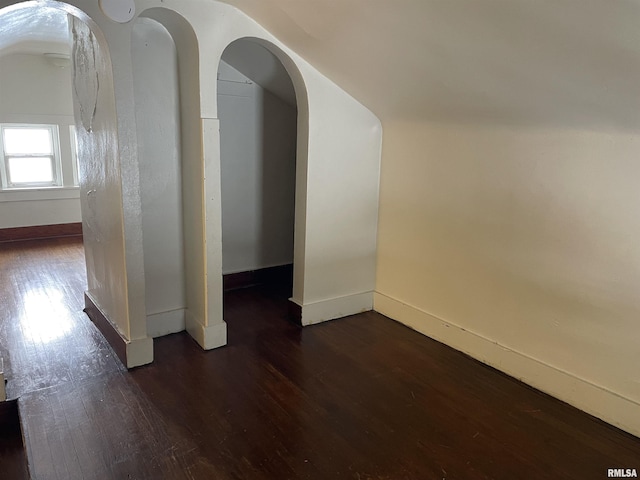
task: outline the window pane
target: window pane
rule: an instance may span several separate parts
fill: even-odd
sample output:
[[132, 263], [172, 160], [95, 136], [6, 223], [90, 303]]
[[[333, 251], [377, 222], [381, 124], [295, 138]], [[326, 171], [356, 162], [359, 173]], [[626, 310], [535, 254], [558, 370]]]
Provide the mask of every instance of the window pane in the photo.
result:
[[35, 155], [40, 154], [53, 154], [53, 148], [50, 131], [49, 129], [39, 128], [3, 128], [5, 154], [9, 155], [26, 154], [31, 154]]
[[9, 176], [11, 184], [48, 183], [53, 183], [54, 179], [51, 157], [8, 157]]
[[74, 124], [69, 126], [71, 147], [72, 158], [74, 170], [74, 186], [79, 186], [79, 180], [80, 176], [79, 167], [78, 157], [77, 153], [78, 149], [76, 130]]

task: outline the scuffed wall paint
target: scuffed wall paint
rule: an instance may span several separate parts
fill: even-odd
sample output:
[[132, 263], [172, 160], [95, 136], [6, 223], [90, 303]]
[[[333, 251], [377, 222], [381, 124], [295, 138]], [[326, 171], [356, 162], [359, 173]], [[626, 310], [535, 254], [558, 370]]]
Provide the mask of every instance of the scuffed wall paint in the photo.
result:
[[97, 106], [99, 87], [99, 78], [96, 63], [96, 41], [90, 29], [86, 28], [85, 24], [75, 19], [75, 17], [71, 16], [70, 26], [72, 35], [73, 49], [73, 62], [74, 68], [73, 85], [74, 97], [77, 102], [79, 113], [80, 122], [87, 132], [91, 132]]
[[72, 16], [69, 22], [74, 40], [72, 57], [74, 62], [73, 91], [75, 114], [79, 122], [77, 126], [78, 154], [80, 158], [81, 207], [83, 214], [83, 231], [87, 265], [88, 293], [118, 330], [124, 338], [130, 338], [130, 330], [127, 300], [127, 277], [124, 259], [125, 247], [122, 225], [123, 221], [122, 194], [120, 186], [120, 175], [116, 118], [113, 95], [113, 88], [110, 84], [110, 66], [96, 38], [86, 23]]

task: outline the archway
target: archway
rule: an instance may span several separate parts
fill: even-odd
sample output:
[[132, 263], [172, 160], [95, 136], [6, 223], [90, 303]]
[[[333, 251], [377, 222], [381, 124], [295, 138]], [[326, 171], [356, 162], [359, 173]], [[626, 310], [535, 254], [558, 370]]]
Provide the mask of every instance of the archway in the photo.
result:
[[219, 333], [212, 342], [207, 329], [210, 325], [207, 304], [208, 287], [206, 271], [208, 260], [205, 253], [205, 228], [204, 171], [200, 109], [198, 43], [191, 24], [175, 11], [159, 7], [144, 10], [134, 24], [132, 42], [133, 70], [139, 152], [145, 268], [145, 276], [151, 280], [146, 285], [147, 329], [149, 336], [155, 337], [186, 329], [205, 349], [225, 344], [224, 326], [211, 328]]
[[[85, 293], [86, 311], [92, 319], [101, 318], [125, 341], [135, 336], [129, 321], [129, 309], [126, 301], [127, 291], [125, 256], [125, 240], [122, 234], [124, 219], [120, 178], [119, 147], [111, 59], [105, 38], [97, 26], [84, 12], [73, 6], [59, 1], [21, 1], [0, 10], [0, 16], [4, 31], [12, 32], [10, 25], [26, 31], [36, 27], [35, 39], [47, 38], [45, 28], [64, 26], [65, 32], [58, 34], [67, 39], [66, 52], [55, 51], [51, 62], [56, 68], [70, 66], [71, 80], [67, 87], [74, 106], [69, 115], [38, 113], [41, 123], [54, 123], [55, 130], [68, 130], [68, 123], [75, 124], [77, 155], [79, 162], [79, 199], [82, 222], [87, 280], [87, 289]], [[71, 188], [65, 181], [52, 182], [46, 193], [68, 196]], [[73, 169], [62, 166], [57, 177], [73, 178]], [[71, 145], [61, 146], [60, 153], [68, 155]], [[127, 364], [126, 352], [116, 350], [122, 361]], [[32, 124], [31, 116], [25, 116], [21, 123]], [[63, 129], [62, 119], [70, 116], [74, 121], [67, 121]], [[52, 165], [59, 160], [52, 154]], [[38, 44], [32, 44], [34, 51], [38, 52]], [[70, 144], [70, 134], [65, 140]]]
[[180, 100], [177, 51], [171, 34], [158, 22], [146, 17], [136, 19], [132, 31], [132, 63], [139, 165], [145, 283], [145, 300], [148, 335], [154, 337], [185, 330], [185, 251], [184, 246], [182, 168], [180, 128]]
[[251, 38], [241, 38], [228, 45], [223, 52], [218, 68], [217, 83], [217, 103], [220, 122], [220, 149], [222, 224], [222, 268], [225, 290], [260, 284], [276, 285], [288, 298], [302, 293], [302, 282], [304, 242], [304, 203], [300, 200], [305, 189], [303, 172], [306, 168], [306, 132], [307, 116], [306, 101], [299, 102], [299, 90], [303, 88], [299, 77], [296, 84], [276, 53], [288, 60], [282, 52], [268, 42]]
[[[76, 7], [57, 1], [43, 0], [20, 2], [7, 7], [1, 12], [11, 15], [18, 15], [30, 11], [67, 15], [72, 41], [71, 61], [73, 110], [79, 170], [80, 209], [82, 213], [82, 230], [86, 262], [87, 288], [85, 295], [85, 311], [107, 338], [123, 363], [129, 367], [149, 363], [152, 358], [152, 341], [146, 337], [145, 324], [139, 321], [135, 314], [138, 309], [136, 297], [129, 294], [132, 290], [128, 279], [129, 265], [126, 261], [126, 242], [135, 243], [135, 238], [128, 241], [131, 221], [127, 225], [122, 193], [132, 190], [123, 181], [121, 170], [126, 166], [120, 160], [122, 153], [119, 140], [120, 126], [116, 116], [114, 81], [111, 57], [105, 36], [89, 16]], [[129, 201], [126, 207], [136, 207]]]
[[[74, 153], [74, 110], [72, 96], [71, 58], [72, 40], [69, 26], [68, 13], [60, 9], [27, 2], [23, 5], [10, 7], [0, 10], [0, 86], [0, 196], [4, 200], [0, 214], [0, 228], [23, 227], [35, 237], [46, 233], [46, 225], [62, 224], [59, 229], [70, 233], [74, 225], [78, 227], [81, 220], [76, 157]], [[19, 200], [8, 195], [20, 191]]]
[[[222, 210], [222, 268], [225, 290], [265, 283], [272, 284], [278, 283], [289, 298], [301, 294], [303, 285], [304, 217], [304, 204], [307, 133], [306, 129], [307, 119], [306, 100], [300, 101], [299, 91], [304, 89], [300, 78], [295, 82], [279, 57], [289, 60], [279, 49], [267, 42], [252, 38], [241, 38], [229, 44], [223, 52], [218, 68], [217, 85], [217, 104], [220, 123], [221, 204]], [[295, 68], [290, 62], [289, 69]]]
[[241, 39], [229, 45], [225, 50], [219, 65], [217, 81], [218, 116], [220, 121], [222, 225], [222, 267], [228, 286], [242, 280], [259, 281], [247, 275], [260, 275], [271, 269], [293, 265], [296, 139], [297, 108], [294, 89], [289, 77], [279, 60], [263, 47], [249, 40]]

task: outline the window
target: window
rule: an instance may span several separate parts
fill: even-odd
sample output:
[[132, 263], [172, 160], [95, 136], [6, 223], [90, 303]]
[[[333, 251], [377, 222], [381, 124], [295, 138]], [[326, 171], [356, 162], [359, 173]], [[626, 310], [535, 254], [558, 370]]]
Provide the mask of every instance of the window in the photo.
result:
[[58, 144], [58, 129], [56, 125], [22, 125], [6, 124], [0, 126], [0, 147], [1, 158], [0, 173], [2, 177], [2, 185], [3, 189], [45, 187], [58, 186], [62, 185], [62, 180], [59, 149]]
[[70, 142], [71, 150], [71, 154], [73, 177], [73, 185], [77, 187], [79, 184], [79, 180], [80, 176], [79, 172], [78, 151], [77, 139], [75, 127], [74, 125], [70, 125], [69, 128]]

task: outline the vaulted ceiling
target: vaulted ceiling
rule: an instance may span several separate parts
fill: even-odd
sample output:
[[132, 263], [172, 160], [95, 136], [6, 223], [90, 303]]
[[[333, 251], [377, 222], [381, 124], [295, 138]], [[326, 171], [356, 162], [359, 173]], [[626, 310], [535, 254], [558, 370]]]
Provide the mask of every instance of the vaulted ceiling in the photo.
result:
[[640, 1], [630, 0], [224, 0], [245, 12], [373, 111], [384, 121], [393, 119], [536, 125], [607, 129], [640, 129]]
[[[529, 124], [555, 127], [638, 130], [640, 126], [640, 0], [223, 0], [244, 11], [384, 120], [437, 121], [473, 123]], [[68, 51], [65, 15], [47, 8], [45, 13], [37, 17], [19, 11], [3, 16], [0, 49], [4, 55], [17, 50], [38, 52], [46, 44], [58, 46], [53, 50]]]
[[52, 53], [69, 53], [71, 47], [66, 13], [54, 8], [40, 7], [41, 8], [13, 9], [3, 12], [0, 22], [0, 56], [15, 53], [27, 53], [38, 54], [47, 52]]

